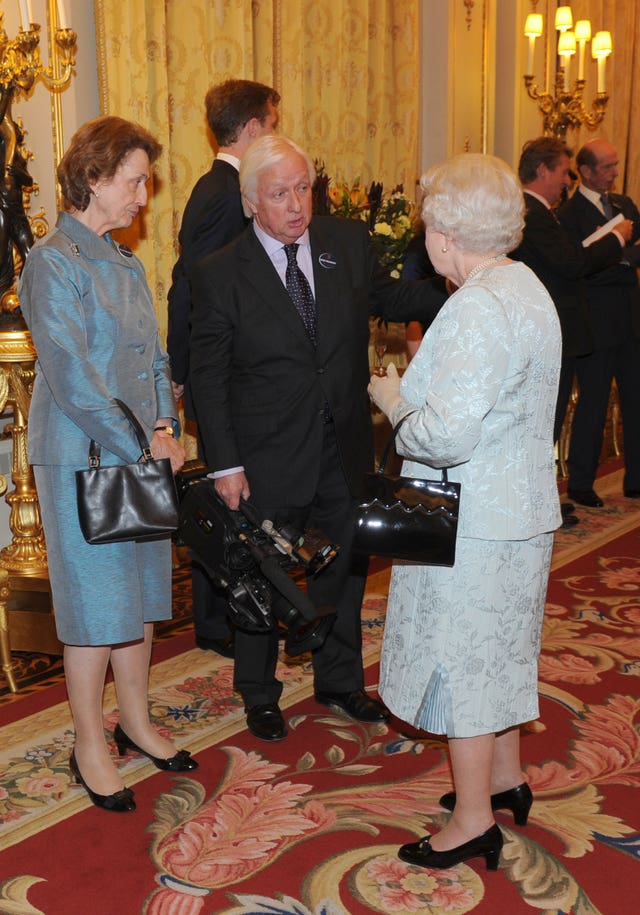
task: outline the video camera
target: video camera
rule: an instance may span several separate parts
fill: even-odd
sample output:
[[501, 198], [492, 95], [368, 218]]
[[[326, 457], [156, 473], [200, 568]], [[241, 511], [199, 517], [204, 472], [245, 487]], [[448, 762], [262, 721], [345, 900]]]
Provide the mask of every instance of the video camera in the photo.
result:
[[269, 519], [261, 519], [252, 504], [242, 499], [239, 511], [230, 510], [215, 490], [214, 481], [206, 476], [207, 468], [198, 461], [192, 461], [178, 474], [177, 483], [180, 500], [178, 539], [192, 549], [194, 558], [226, 594], [231, 622], [242, 630], [259, 633], [282, 627], [285, 631], [285, 651], [292, 657], [320, 646], [332, 626], [334, 607], [316, 608], [307, 595], [291, 577], [298, 572], [314, 575], [320, 573], [337, 554], [340, 547], [330, 543], [319, 530], [312, 528], [299, 532], [283, 527], [277, 530]]

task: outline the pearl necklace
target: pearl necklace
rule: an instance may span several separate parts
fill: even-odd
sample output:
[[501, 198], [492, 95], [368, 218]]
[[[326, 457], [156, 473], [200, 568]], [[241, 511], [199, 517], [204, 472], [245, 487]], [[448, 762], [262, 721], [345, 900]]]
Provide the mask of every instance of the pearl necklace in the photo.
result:
[[466, 282], [473, 277], [492, 264], [500, 262], [506, 258], [506, 254], [501, 254], [499, 255], [490, 257], [472, 267], [466, 277], [464, 282]]

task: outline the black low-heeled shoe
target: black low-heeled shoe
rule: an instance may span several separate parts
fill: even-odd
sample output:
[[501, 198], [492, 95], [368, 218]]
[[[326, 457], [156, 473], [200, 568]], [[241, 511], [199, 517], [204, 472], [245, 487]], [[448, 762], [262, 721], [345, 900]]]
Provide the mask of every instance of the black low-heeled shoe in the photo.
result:
[[[526, 826], [530, 809], [533, 802], [533, 796], [529, 785], [525, 782], [511, 789], [491, 795], [491, 806], [493, 811], [507, 809], [512, 812], [515, 824], [521, 826]], [[448, 792], [440, 798], [439, 802], [445, 809], [453, 811], [456, 803], [456, 792]]]
[[503, 845], [503, 836], [498, 826], [494, 823], [485, 833], [452, 849], [437, 851], [432, 848], [430, 842], [430, 836], [425, 836], [417, 842], [404, 845], [398, 850], [398, 857], [407, 863], [427, 868], [438, 869], [446, 869], [473, 858], [484, 856], [487, 870], [495, 871], [498, 867], [500, 852]]
[[116, 744], [119, 755], [122, 757], [126, 755], [127, 750], [132, 750], [141, 754], [151, 760], [158, 769], [175, 772], [192, 771], [200, 767], [196, 760], [191, 758], [190, 752], [186, 750], [179, 750], [173, 757], [167, 758], [158, 758], [152, 755], [148, 752], [140, 747], [131, 740], [118, 723], [114, 731], [114, 740]]
[[96, 793], [88, 786], [79, 769], [75, 755], [75, 750], [73, 750], [70, 757], [69, 764], [70, 769], [74, 777], [75, 782], [79, 784], [84, 788], [93, 804], [102, 809], [113, 812], [131, 812], [136, 810], [136, 806], [133, 792], [130, 788], [125, 788], [113, 794], [107, 796]]

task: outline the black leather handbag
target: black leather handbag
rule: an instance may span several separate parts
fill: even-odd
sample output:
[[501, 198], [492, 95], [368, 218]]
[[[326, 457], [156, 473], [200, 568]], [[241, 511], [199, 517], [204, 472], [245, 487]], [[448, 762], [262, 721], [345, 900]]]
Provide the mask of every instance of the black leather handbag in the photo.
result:
[[87, 542], [95, 544], [154, 539], [171, 533], [178, 527], [178, 498], [170, 459], [153, 459], [148, 440], [137, 418], [123, 401], [114, 399], [134, 428], [141, 450], [141, 459], [135, 464], [100, 467], [100, 445], [92, 439], [90, 444], [88, 469], [76, 471], [77, 504], [80, 527]]
[[364, 493], [356, 508], [356, 521], [353, 548], [356, 552], [439, 566], [454, 566], [461, 484], [448, 481], [446, 468], [442, 470], [441, 480], [437, 481], [385, 474], [386, 465], [399, 428], [407, 417], [404, 417], [394, 428], [382, 456], [378, 471], [365, 476]]

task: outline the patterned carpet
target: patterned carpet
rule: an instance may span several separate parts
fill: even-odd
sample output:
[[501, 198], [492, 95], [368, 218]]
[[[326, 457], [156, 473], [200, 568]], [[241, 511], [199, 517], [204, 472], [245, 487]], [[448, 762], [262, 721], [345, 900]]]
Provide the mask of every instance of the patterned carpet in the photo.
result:
[[[308, 657], [279, 665], [290, 736], [279, 744], [258, 744], [246, 730], [240, 701], [231, 688], [231, 664], [195, 648], [186, 615], [179, 630], [157, 644], [151, 684], [152, 712], [159, 726], [197, 754], [201, 767], [189, 778], [156, 771], [148, 761], [131, 753], [121, 763], [125, 782], [136, 788], [137, 814], [117, 817], [92, 808], [83, 790], [69, 782], [68, 757], [74, 738], [61, 682], [13, 699], [0, 708], [0, 915], [60, 915], [78, 912], [159, 915], [367, 915], [371, 913], [510, 915], [535, 912], [580, 915], [630, 915], [637, 910], [637, 860], [640, 853], [640, 698], [640, 505], [621, 497], [621, 474], [617, 470], [598, 483], [606, 509], [580, 510], [581, 524], [557, 536], [544, 630], [540, 673], [541, 717], [526, 727], [523, 756], [535, 797], [528, 828], [515, 827], [510, 816], [497, 814], [506, 841], [498, 874], [488, 873], [480, 859], [441, 873], [410, 867], [396, 859], [397, 846], [425, 833], [449, 816], [436, 801], [451, 785], [444, 741], [413, 734], [399, 722], [367, 726], [330, 713], [314, 702]], [[385, 568], [370, 575], [363, 620], [368, 686], [374, 691], [389, 572]], [[110, 735], [118, 715], [110, 685], [105, 694], [105, 728]], [[176, 600], [188, 590], [188, 575], [176, 573]]]

